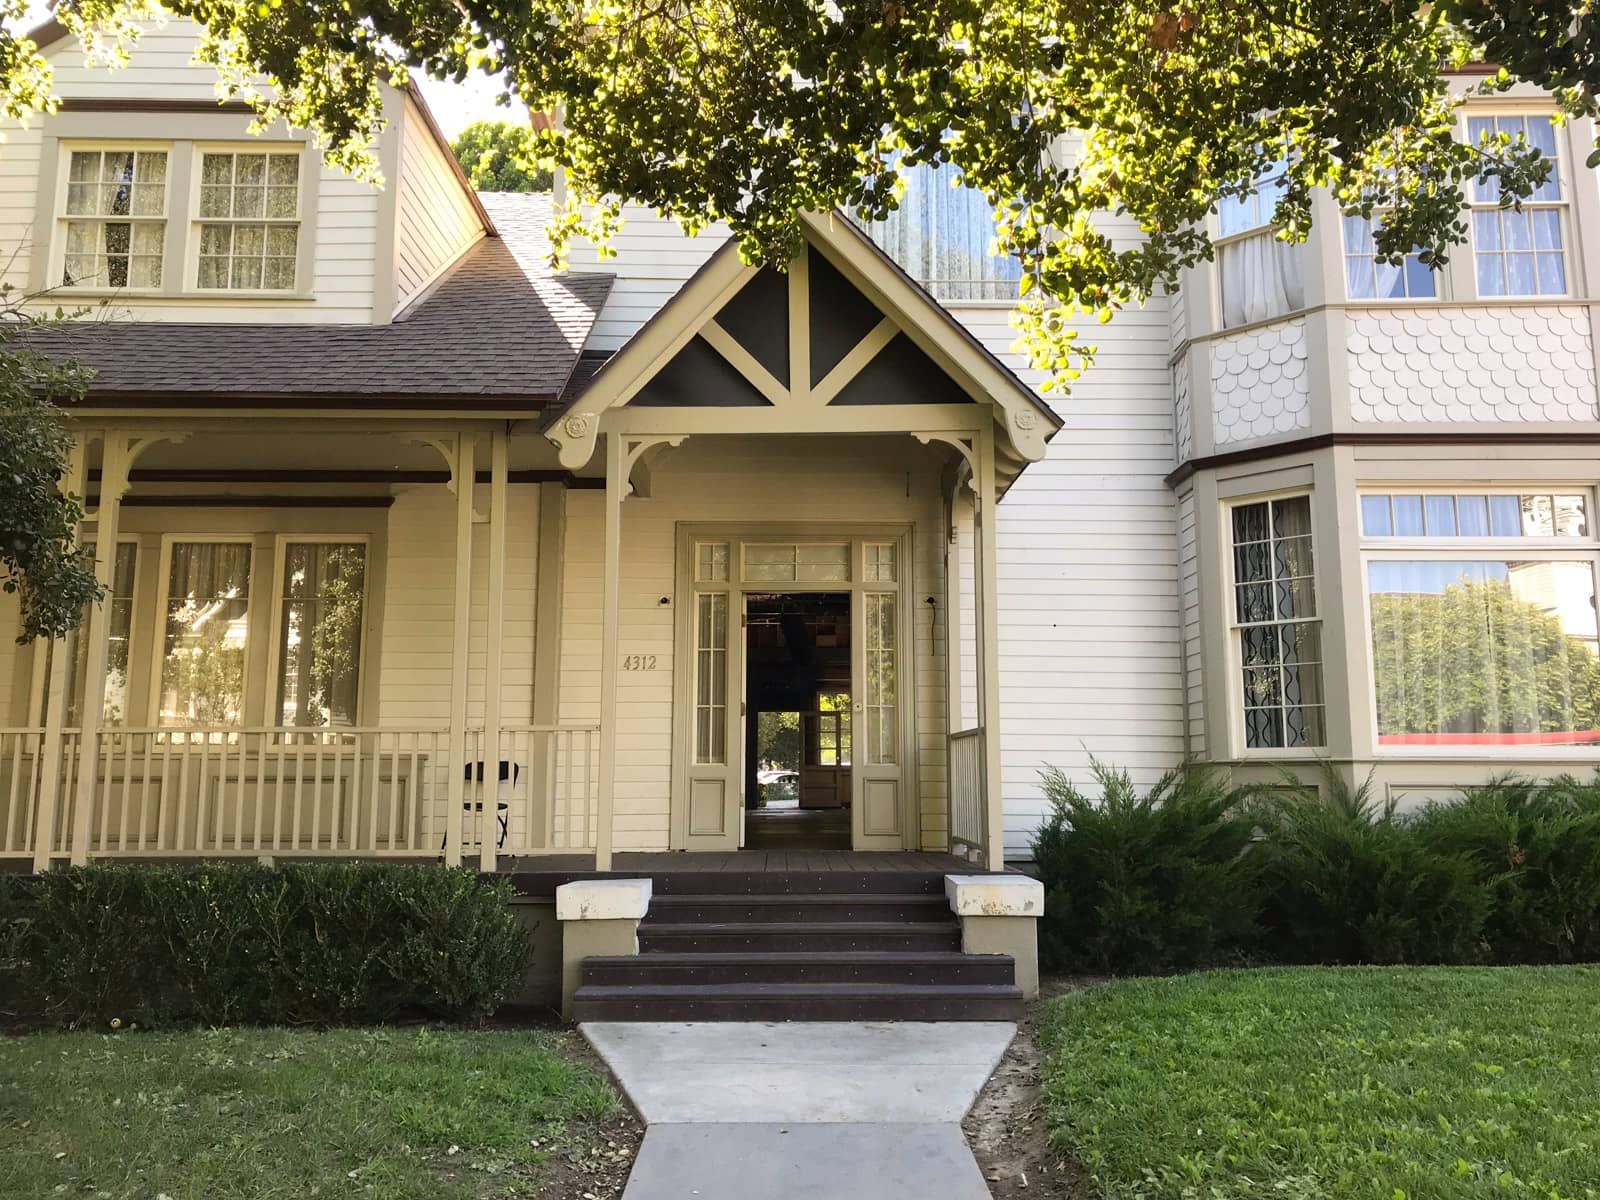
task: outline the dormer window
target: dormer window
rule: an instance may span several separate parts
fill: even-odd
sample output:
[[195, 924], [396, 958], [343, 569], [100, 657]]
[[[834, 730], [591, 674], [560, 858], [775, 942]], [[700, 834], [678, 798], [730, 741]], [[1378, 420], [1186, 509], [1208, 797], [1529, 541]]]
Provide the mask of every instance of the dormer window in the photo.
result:
[[166, 227], [168, 156], [165, 150], [123, 149], [72, 150], [69, 161], [63, 215], [65, 251], [59, 283], [65, 288], [152, 289], [161, 287]]
[[300, 153], [203, 152], [198, 212], [199, 240], [197, 287], [203, 289], [290, 291], [295, 287], [299, 239]]

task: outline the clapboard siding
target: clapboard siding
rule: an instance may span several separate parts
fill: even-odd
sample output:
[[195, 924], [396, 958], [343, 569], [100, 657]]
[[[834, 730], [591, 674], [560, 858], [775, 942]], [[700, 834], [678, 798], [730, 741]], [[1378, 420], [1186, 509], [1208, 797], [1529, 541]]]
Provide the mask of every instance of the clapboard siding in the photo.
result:
[[[454, 626], [455, 536], [456, 498], [441, 484], [400, 487], [389, 513], [383, 617], [382, 671], [379, 698], [379, 723], [391, 726], [447, 724], [449, 720]], [[508, 531], [502, 653], [502, 719], [510, 725], [531, 722], [537, 550], [538, 485], [515, 484], [508, 486]], [[482, 722], [488, 579], [487, 526], [474, 525], [468, 720]], [[475, 496], [478, 511], [488, 512], [488, 486], [480, 483]]]
[[[1084, 333], [1099, 349], [1095, 363], [1054, 406], [1066, 422], [1043, 461], [1027, 469], [999, 506], [996, 538], [1003, 791], [1008, 856], [1027, 857], [1031, 835], [1048, 810], [1039, 787], [1039, 769], [1047, 763], [1086, 783], [1089, 755], [1126, 768], [1144, 785], [1181, 760], [1185, 745], [1177, 521], [1171, 492], [1164, 482], [1173, 454], [1170, 376], [1166, 364], [1170, 317], [1163, 297]], [[1043, 380], [1015, 351], [1009, 312], [1000, 306], [950, 306], [955, 316], [1035, 387]], [[964, 622], [962, 703], [967, 722], [975, 719], [971, 616]], [[962, 594], [970, 611], [971, 549], [969, 526], [961, 532]]]
[[615, 274], [616, 281], [591, 334], [588, 349], [612, 351], [620, 347], [673, 296], [728, 237], [725, 225], [713, 225], [692, 239], [684, 235], [676, 223], [665, 219], [645, 206], [627, 205], [623, 211], [623, 224], [611, 243], [614, 256], [601, 258], [593, 245], [580, 239], [571, 246], [569, 261], [573, 271], [596, 271]]
[[[303, 159], [303, 169], [317, 173], [315, 220], [301, 234], [312, 240], [310, 296], [290, 298], [144, 297], [114, 296], [107, 311], [115, 319], [192, 321], [368, 323], [372, 320], [378, 270], [379, 225], [382, 218], [379, 189], [325, 165], [313, 149]], [[171, 19], [146, 24], [125, 69], [88, 64], [77, 40], [67, 37], [47, 48], [58, 94], [65, 99], [180, 100], [216, 101], [216, 69], [192, 61], [199, 28], [186, 20]], [[74, 118], [77, 137], [84, 114], [36, 117], [26, 129], [13, 120], [0, 120], [0, 278], [24, 290], [30, 286], [39, 256], [48, 255], [53, 228], [36, 226], [43, 171], [55, 169], [42, 156], [45, 136], [59, 136], [63, 119]], [[250, 134], [248, 116], [225, 113], [190, 115], [145, 113], [149, 131], [138, 135], [155, 140], [282, 142], [304, 139], [276, 127], [259, 139]], [[170, 196], [168, 238], [194, 238], [185, 196]], [[384, 87], [390, 103], [399, 103], [399, 93]]]
[[399, 307], [422, 290], [484, 234], [482, 224], [458, 181], [453, 168], [426, 129], [421, 111], [407, 98], [397, 187], [395, 245], [396, 293]]
[[[660, 599], [673, 596], [676, 525], [681, 523], [886, 523], [914, 525], [915, 597], [943, 595], [938, 479], [941, 457], [909, 439], [787, 437], [782, 439], [693, 438], [663, 458], [653, 474], [651, 497], [628, 499], [623, 508], [620, 653], [657, 655], [658, 671], [624, 673], [619, 677], [615, 825], [617, 849], [659, 849], [668, 845], [672, 764], [674, 608]], [[561, 719], [570, 722], [598, 721], [605, 499], [596, 491], [574, 491], [568, 498], [561, 650]], [[923, 846], [937, 849], [946, 843], [944, 630], [926, 604], [913, 604], [918, 759], [916, 769]]]

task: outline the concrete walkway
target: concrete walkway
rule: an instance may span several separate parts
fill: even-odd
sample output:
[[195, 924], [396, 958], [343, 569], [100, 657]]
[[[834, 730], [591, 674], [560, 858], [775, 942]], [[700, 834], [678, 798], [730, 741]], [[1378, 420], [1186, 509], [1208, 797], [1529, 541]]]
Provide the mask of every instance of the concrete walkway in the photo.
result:
[[835, 1200], [868, 1195], [875, 1200], [988, 1200], [988, 1192], [959, 1125], [1016, 1032], [1010, 1023], [586, 1023], [581, 1030], [614, 1073], [648, 1127], [623, 1200]]

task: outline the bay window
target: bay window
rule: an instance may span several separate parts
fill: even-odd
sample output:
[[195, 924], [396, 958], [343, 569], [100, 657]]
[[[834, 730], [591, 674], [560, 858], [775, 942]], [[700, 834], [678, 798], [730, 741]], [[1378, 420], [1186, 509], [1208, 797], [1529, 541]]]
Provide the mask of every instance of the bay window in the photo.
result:
[[1242, 677], [1243, 742], [1247, 750], [1317, 747], [1325, 744], [1323, 662], [1315, 580], [1310, 496], [1301, 495], [1233, 505], [1232, 511], [1234, 640]]
[[1571, 492], [1372, 494], [1362, 496], [1362, 525], [1378, 745], [1385, 747], [1464, 747], [1573, 746], [1600, 743], [1600, 636], [1596, 613], [1596, 567], [1600, 552], [1589, 519], [1590, 495]]
[[1267, 319], [1305, 307], [1301, 246], [1279, 240], [1273, 214], [1286, 189], [1287, 159], [1280, 158], [1257, 177], [1251, 189], [1243, 195], [1223, 197], [1218, 206], [1219, 232], [1217, 256], [1223, 327], [1232, 327]]
[[285, 544], [279, 585], [280, 599], [277, 641], [277, 723], [284, 726], [350, 726], [357, 721], [366, 576], [366, 546], [360, 543], [295, 542]]
[[65, 194], [61, 209], [64, 243], [60, 285], [67, 288], [148, 289], [161, 287], [166, 228], [167, 154], [166, 150], [126, 149], [87, 149], [69, 151]]
[[1482, 297], [1548, 295], [1566, 295], [1568, 288], [1564, 251], [1567, 202], [1561, 178], [1562, 165], [1554, 124], [1548, 115], [1470, 115], [1467, 120], [1467, 137], [1475, 145], [1502, 134], [1524, 138], [1554, 164], [1549, 178], [1518, 208], [1502, 207], [1498, 179], [1476, 180], [1472, 190], [1472, 233], [1478, 296]]
[[1378, 261], [1374, 237], [1382, 223], [1380, 215], [1365, 217], [1358, 214], [1346, 214], [1342, 222], [1346, 296], [1351, 299], [1399, 299], [1434, 298], [1437, 294], [1435, 272], [1425, 265], [1416, 254], [1408, 254], [1400, 265]]

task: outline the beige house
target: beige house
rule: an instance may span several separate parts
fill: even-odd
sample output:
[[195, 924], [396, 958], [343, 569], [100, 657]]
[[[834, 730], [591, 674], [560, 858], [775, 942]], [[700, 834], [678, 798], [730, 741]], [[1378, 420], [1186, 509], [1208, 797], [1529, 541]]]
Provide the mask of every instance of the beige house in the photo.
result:
[[[1592, 129], [1550, 126], [1544, 98], [1517, 93], [1463, 116], [1463, 134], [1514, 128], [1557, 156], [1556, 181], [1521, 213], [1475, 203], [1471, 239], [1445, 273], [1375, 264], [1367, 227], [1321, 205], [1314, 241], [1288, 248], [1270, 236], [1272, 181], [1217, 216], [1218, 263], [1092, 334], [1099, 361], [1052, 410], [1013, 345], [1014, 276], [987, 252], [986, 210], [930, 172], [916, 179], [898, 220], [863, 230], [839, 214], [807, 217], [805, 252], [784, 272], [746, 268], [717, 230], [691, 240], [647, 211], [629, 211], [612, 259], [580, 246], [561, 275], [544, 265], [549, 197], [474, 195], [414, 90], [389, 90], [381, 190], [329, 170], [299, 134], [247, 134], [248, 115], [215, 101], [211, 73], [190, 63], [192, 27], [152, 27], [122, 74], [88, 68], [70, 38], [52, 43], [62, 110], [0, 142], [0, 231], [12, 283], [104, 309], [49, 339], [99, 372], [74, 421], [78, 477], [110, 599], [62, 644], [14, 646], [0, 607], [0, 861], [32, 867], [102, 858], [388, 856], [481, 863], [580, 855], [604, 869], [623, 851], [950, 852], [991, 865], [1022, 856], [1044, 811], [1037, 770], [1106, 758], [1147, 782], [1192, 754], [1248, 775], [1326, 759], [1410, 802], [1504, 770], [1587, 770], [1600, 760], [1595, 614], [1600, 423], [1594, 359], [1600, 194], [1582, 156]], [[790, 722], [792, 771], [763, 760], [768, 716]]]

